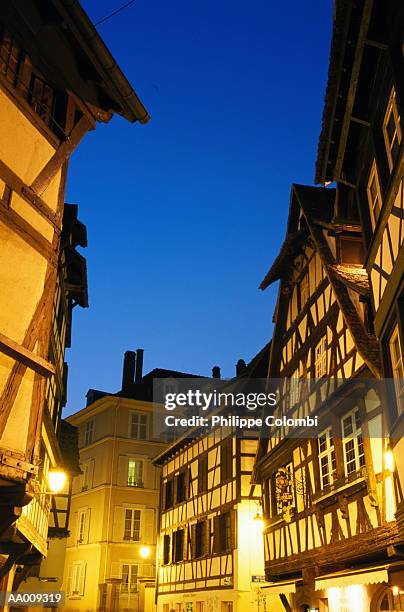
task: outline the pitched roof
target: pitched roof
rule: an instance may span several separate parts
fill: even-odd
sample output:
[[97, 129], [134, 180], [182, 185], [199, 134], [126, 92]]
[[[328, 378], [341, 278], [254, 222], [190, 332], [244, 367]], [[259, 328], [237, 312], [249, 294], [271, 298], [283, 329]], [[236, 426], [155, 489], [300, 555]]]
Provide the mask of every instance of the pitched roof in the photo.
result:
[[323, 233], [322, 228], [316, 223], [315, 214], [318, 209], [318, 199], [323, 200], [323, 196], [318, 197], [321, 191], [327, 192], [330, 190], [323, 188], [317, 188], [298, 185], [293, 185], [293, 190], [301, 206], [313, 240], [343, 315], [346, 323], [352, 335], [354, 342], [359, 353], [375, 376], [380, 377], [382, 372], [381, 367], [379, 345], [375, 336], [368, 333], [349, 294], [348, 287], [353, 288], [363, 293], [365, 285], [369, 284], [369, 280], [365, 281], [363, 271], [353, 280], [353, 269], [347, 270], [343, 267], [337, 266]]

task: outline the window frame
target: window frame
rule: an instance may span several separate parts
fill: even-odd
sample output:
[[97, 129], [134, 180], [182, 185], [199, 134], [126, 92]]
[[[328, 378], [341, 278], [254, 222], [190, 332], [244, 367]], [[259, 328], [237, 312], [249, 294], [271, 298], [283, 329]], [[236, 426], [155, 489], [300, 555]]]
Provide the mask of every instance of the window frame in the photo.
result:
[[[318, 460], [320, 484], [321, 491], [333, 485], [337, 478], [336, 450], [335, 449], [334, 439], [332, 433], [332, 427], [330, 426], [317, 435], [317, 446]], [[325, 449], [321, 451], [320, 440], [325, 435]], [[323, 465], [322, 460], [326, 458], [327, 470], [325, 476], [323, 473]], [[329, 480], [325, 483], [325, 477]]]
[[[404, 413], [404, 384], [400, 387], [398, 383], [404, 379], [404, 375], [401, 377], [396, 375], [401, 366], [401, 372], [404, 373], [404, 354], [401, 335], [400, 332], [400, 326], [398, 322], [396, 322], [388, 339], [388, 345], [390, 364], [393, 381], [394, 381], [397, 416], [399, 416]], [[397, 341], [399, 357], [393, 355], [393, 348], [395, 340]]]
[[[139, 411], [131, 411], [130, 415], [129, 426], [129, 438], [135, 440], [143, 441], [147, 441], [149, 436], [149, 416], [147, 413]], [[145, 428], [144, 437], [140, 436], [141, 432], [143, 426]], [[134, 419], [138, 417], [138, 421], [137, 425], [134, 425]], [[136, 430], [136, 435], [133, 435], [135, 428]], [[146, 422], [142, 424], [142, 419]]]
[[198, 459], [198, 475], [197, 479], [198, 485], [198, 494], [202, 494], [207, 492], [208, 488], [208, 475], [209, 469], [208, 456], [208, 452], [204, 452]]
[[94, 439], [94, 432], [95, 426], [94, 420], [93, 418], [86, 421], [85, 425], [84, 436], [84, 446], [89, 446], [93, 443]]
[[[121, 562], [121, 580], [122, 578], [121, 587], [121, 592], [126, 594], [127, 593], [137, 593], [138, 591], [139, 567], [139, 563]], [[128, 567], [127, 578], [127, 583], [124, 582], [124, 567]], [[133, 575], [134, 573], [137, 579], [133, 580]], [[133, 572], [133, 570], [135, 567], [137, 571]], [[134, 585], [135, 588], [130, 588]]]
[[[142, 535], [142, 510], [137, 508], [133, 508], [125, 507], [124, 510], [124, 521], [123, 540], [131, 542], [140, 542]], [[127, 521], [131, 521], [130, 522], [129, 530], [127, 527]], [[128, 517], [128, 513], [130, 513], [130, 518]], [[133, 537], [136, 533], [137, 537]]]
[[[341, 416], [342, 445], [344, 465], [344, 473], [347, 479], [353, 475], [357, 473], [362, 469], [366, 467], [364, 443], [363, 442], [363, 434], [361, 424], [359, 420], [359, 427], [357, 422], [360, 417], [360, 412], [358, 407], [356, 406]], [[345, 433], [344, 421], [350, 417], [351, 418], [352, 434], [347, 436]], [[348, 471], [348, 464], [353, 463], [354, 462], [355, 470]], [[347, 455], [353, 451], [354, 459], [348, 460]]]
[[[383, 120], [382, 128], [386, 150], [390, 172], [393, 170], [396, 160], [393, 156], [392, 152], [395, 139], [397, 140], [398, 148], [400, 148], [402, 137], [401, 123], [396, 101], [396, 92], [394, 86], [391, 91], [385, 114]], [[395, 130], [391, 142], [389, 136], [387, 127], [391, 116], [393, 117]]]
[[[144, 488], [144, 460], [136, 458], [128, 458], [127, 481], [127, 486], [131, 487]], [[138, 464], [141, 466], [140, 473], [140, 480], [134, 480], [135, 476], [132, 477], [133, 482], [131, 482], [131, 478], [130, 473], [131, 463]], [[133, 473], [136, 474], [136, 468]]]
[[[379, 176], [377, 168], [376, 159], [373, 159], [372, 165], [370, 171], [366, 189], [372, 228], [374, 230], [376, 226], [382, 209], [383, 203]], [[371, 187], [373, 181], [375, 181], [376, 190], [376, 194], [377, 198], [374, 202], [372, 198]], [[375, 214], [375, 207], [377, 210], [377, 204], [378, 206], [377, 214]]]
[[[314, 349], [314, 357], [313, 361], [314, 365], [314, 377], [316, 380], [327, 376], [328, 372], [328, 354], [327, 337], [326, 333], [321, 336], [319, 341], [315, 344]], [[317, 352], [320, 347], [321, 349], [320, 353]]]

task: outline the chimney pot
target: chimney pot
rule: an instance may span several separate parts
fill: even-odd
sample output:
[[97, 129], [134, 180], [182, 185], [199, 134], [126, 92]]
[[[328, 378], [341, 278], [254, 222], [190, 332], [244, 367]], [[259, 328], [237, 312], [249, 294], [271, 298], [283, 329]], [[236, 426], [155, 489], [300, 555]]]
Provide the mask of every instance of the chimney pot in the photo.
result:
[[143, 373], [143, 360], [144, 350], [140, 348], [138, 348], [136, 352], [136, 368], [135, 379], [135, 383], [139, 383], [141, 381]]
[[126, 351], [124, 355], [124, 361], [122, 379], [122, 391], [129, 391], [134, 382], [134, 378], [136, 363], [136, 353], [133, 351]]
[[243, 373], [247, 366], [246, 367], [246, 363], [244, 359], [239, 359], [236, 365], [236, 376], [240, 376]]
[[212, 377], [218, 379], [222, 378], [221, 377], [221, 370], [219, 366], [214, 366], [212, 369]]

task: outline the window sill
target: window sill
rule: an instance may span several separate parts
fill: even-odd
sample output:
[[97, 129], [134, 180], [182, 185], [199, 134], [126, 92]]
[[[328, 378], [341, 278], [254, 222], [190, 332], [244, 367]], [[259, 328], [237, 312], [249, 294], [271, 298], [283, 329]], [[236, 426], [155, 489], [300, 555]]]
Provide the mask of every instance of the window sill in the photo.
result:
[[362, 467], [359, 471], [355, 472], [348, 477], [341, 478], [330, 486], [324, 489], [314, 496], [313, 497], [313, 503], [320, 505], [327, 504], [327, 499], [332, 503], [331, 498], [342, 493], [351, 494], [366, 485], [367, 479], [367, 472], [366, 467]]

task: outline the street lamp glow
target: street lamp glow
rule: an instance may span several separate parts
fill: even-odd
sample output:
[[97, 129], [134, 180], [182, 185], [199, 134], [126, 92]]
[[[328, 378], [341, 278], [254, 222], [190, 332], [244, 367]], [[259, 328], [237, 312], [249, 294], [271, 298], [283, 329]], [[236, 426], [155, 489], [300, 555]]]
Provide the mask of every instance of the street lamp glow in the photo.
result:
[[253, 520], [255, 528], [258, 533], [262, 533], [262, 532], [264, 528], [264, 522], [262, 517], [259, 513], [258, 510]]
[[385, 453], [385, 469], [390, 472], [394, 472], [394, 457], [393, 452], [391, 449], [387, 449]]
[[146, 546], [142, 546], [140, 550], [140, 554], [142, 558], [147, 558], [149, 557], [151, 552], [150, 547]]
[[50, 493], [57, 494], [62, 490], [66, 483], [67, 477], [66, 472], [59, 468], [54, 468], [49, 470], [47, 475], [48, 485]]

